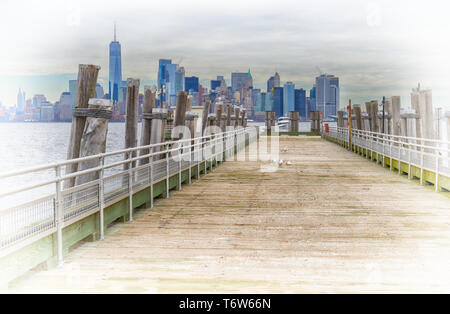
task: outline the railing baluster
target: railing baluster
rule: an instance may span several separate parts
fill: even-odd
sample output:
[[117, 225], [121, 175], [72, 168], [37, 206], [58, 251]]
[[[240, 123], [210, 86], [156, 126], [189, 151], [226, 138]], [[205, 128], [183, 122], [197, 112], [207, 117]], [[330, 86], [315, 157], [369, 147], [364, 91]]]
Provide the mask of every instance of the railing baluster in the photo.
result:
[[436, 148], [436, 159], [435, 180], [435, 192], [439, 192], [439, 150], [440, 149]]
[[169, 163], [169, 144], [167, 144], [165, 145], [166, 149], [166, 198], [169, 198], [170, 195], [168, 194], [170, 193], [169, 190], [170, 186], [169, 185], [170, 172]]
[[129, 178], [128, 179], [129, 199], [129, 220], [130, 222], [133, 221], [133, 174], [132, 161], [132, 157], [133, 155], [131, 151], [128, 153], [129, 165], [128, 170], [128, 174]]
[[100, 233], [100, 240], [104, 240], [104, 209], [105, 207], [104, 200], [104, 158], [105, 157], [101, 156], [99, 162], [101, 169], [99, 173], [99, 213]]
[[61, 167], [59, 164], [55, 169], [57, 182], [56, 183], [56, 194], [55, 202], [56, 208], [55, 212], [56, 216], [57, 240], [57, 262], [60, 267], [63, 263], [63, 236], [62, 232], [64, 221], [63, 205], [62, 198], [62, 183], [60, 179], [61, 177]]
[[[154, 195], [153, 188], [153, 156], [149, 157], [149, 172], [150, 190], [150, 208], [153, 209], [153, 193]], [[153, 148], [154, 147], [150, 148], [150, 153], [152, 156], [153, 152]]]

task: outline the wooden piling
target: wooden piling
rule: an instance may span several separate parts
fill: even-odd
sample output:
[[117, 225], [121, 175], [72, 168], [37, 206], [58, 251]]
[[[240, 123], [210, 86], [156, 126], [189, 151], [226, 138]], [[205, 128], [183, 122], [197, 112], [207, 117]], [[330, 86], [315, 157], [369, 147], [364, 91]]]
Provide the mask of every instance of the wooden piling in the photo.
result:
[[[174, 126], [174, 127], [185, 126], [186, 122], [186, 110], [188, 99], [187, 100], [188, 94], [188, 93], [184, 91], [179, 91], [178, 93], [176, 109], [175, 113]], [[172, 140], [177, 140], [181, 139], [182, 135], [182, 133], [178, 134], [175, 134]]]
[[292, 132], [298, 132], [299, 128], [299, 124], [300, 116], [298, 111], [290, 111], [289, 114], [289, 131]]
[[234, 111], [235, 119], [235, 125], [234, 125], [236, 129], [240, 124], [240, 109], [239, 107], [235, 107]]
[[192, 109], [192, 97], [190, 96], [189, 95], [187, 99], [186, 112], [186, 124], [185, 122], [186, 127], [190, 130], [191, 138], [195, 138], [196, 122], [198, 117], [197, 113], [193, 112]]
[[203, 107], [202, 118], [202, 135], [204, 135], [206, 127], [207, 127], [208, 123], [208, 118], [210, 106], [210, 101], [208, 100], [206, 100]]
[[231, 104], [227, 104], [226, 106], [227, 110], [227, 114], [226, 127], [231, 126], [232, 110], [232, 106]]
[[[156, 102], [156, 93], [153, 91], [151, 86], [144, 86], [144, 101], [142, 111], [143, 115], [142, 117], [141, 140], [140, 145], [143, 146], [149, 145], [151, 143], [152, 121], [151, 114]], [[147, 164], [150, 159], [140, 159], [140, 165]], [[149, 154], [149, 149], [143, 149], [140, 153], [141, 155], [145, 155]]]
[[348, 150], [351, 151], [352, 151], [352, 115], [352, 111], [351, 100], [349, 100], [348, 111], [348, 124], [349, 122], [348, 130]]
[[320, 130], [320, 112], [318, 111], [311, 111], [311, 131], [314, 132], [319, 132]]
[[[90, 99], [89, 102], [85, 126], [80, 145], [80, 157], [85, 157], [105, 153], [106, 149], [106, 144], [108, 129], [108, 122], [112, 114], [111, 100], [101, 99]], [[76, 185], [79, 185], [99, 179], [99, 171], [76, 177]], [[92, 159], [92, 160], [81, 162], [78, 170], [81, 171], [100, 166], [99, 165], [99, 159]]]
[[267, 133], [271, 132], [271, 111], [265, 111], [265, 123], [266, 131]]
[[221, 126], [222, 120], [223, 104], [216, 104], [216, 126], [217, 126], [222, 129]]
[[[98, 74], [100, 67], [95, 65], [90, 65], [80, 64], [78, 73], [77, 86], [74, 108], [74, 114], [72, 122], [71, 131], [68, 148], [67, 158], [68, 160], [72, 159], [79, 158], [80, 154], [80, 150], [81, 140], [85, 126], [86, 120], [86, 116], [77, 116], [77, 109], [87, 108], [89, 99], [94, 97]], [[66, 166], [66, 174], [74, 173], [78, 171], [78, 164], [72, 164]], [[65, 181], [65, 188], [69, 188], [75, 186], [75, 178], [72, 178]]]
[[244, 108], [241, 112], [241, 117], [240, 126], [245, 127], [246, 111]]
[[[126, 110], [125, 137], [125, 148], [136, 147], [138, 142], [137, 138], [138, 118], [138, 104], [140, 79], [127, 78], [127, 87]], [[128, 168], [128, 163], [124, 164], [124, 169], [127, 170]], [[136, 152], [134, 152], [131, 154], [133, 158], [136, 157]], [[136, 163], [132, 161], [132, 167], [134, 168]]]
[[366, 106], [366, 110], [370, 118], [371, 130], [373, 132], [379, 132], [378, 110], [378, 102], [376, 101], [365, 102]]
[[400, 116], [401, 100], [400, 96], [392, 96], [391, 99], [391, 106], [392, 110], [391, 114], [392, 116], [392, 134], [396, 135], [400, 135], [401, 134], [400, 127]]
[[343, 128], [344, 126], [344, 112], [343, 110], [339, 110], [338, 112], [337, 110], [337, 116], [338, 120], [337, 123], [338, 127]]
[[[168, 108], [153, 108], [152, 113], [152, 125], [151, 140], [151, 144], [161, 143], [165, 141], [165, 128], [166, 122], [168, 115]], [[153, 152], [159, 152], [165, 149], [160, 146], [153, 148]], [[152, 160], [158, 160], [164, 157], [159, 155]]]
[[353, 110], [353, 112], [355, 116], [355, 120], [356, 124], [355, 127], [359, 130], [363, 130], [362, 117], [361, 107], [356, 105], [354, 105]]

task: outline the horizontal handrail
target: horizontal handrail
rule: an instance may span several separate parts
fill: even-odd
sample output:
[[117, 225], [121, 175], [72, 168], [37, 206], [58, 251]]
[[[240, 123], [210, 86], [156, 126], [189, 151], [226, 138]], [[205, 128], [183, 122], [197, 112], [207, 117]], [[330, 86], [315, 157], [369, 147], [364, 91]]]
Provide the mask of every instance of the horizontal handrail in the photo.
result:
[[[212, 139], [217, 136], [228, 134], [238, 131], [236, 130], [202, 136], [194, 138], [182, 139], [175, 141], [169, 141], [147, 145], [133, 147], [105, 153], [61, 161], [23, 169], [0, 173], [0, 179], [29, 173], [34, 172], [52, 169], [59, 166], [66, 166], [72, 164], [93, 160], [101, 158], [110, 157], [116, 155], [124, 154], [132, 152], [154, 148], [167, 145], [178, 144], [191, 141], [199, 140]], [[158, 154], [162, 154], [164, 152], [159, 151]], [[205, 144], [205, 142], [203, 142], [198, 145]], [[245, 128], [240, 128], [243, 130]]]
[[[197, 166], [198, 176], [200, 175], [200, 164], [204, 163], [204, 173], [206, 173], [207, 161], [212, 168], [212, 162], [222, 161], [223, 153], [234, 153], [236, 148], [241, 150], [248, 134], [248, 141], [256, 139], [251, 136], [254, 132], [252, 127], [239, 127], [233, 130], [192, 138], [188, 138], [135, 147], [79, 158], [1, 173], [0, 179], [6, 179], [22, 175], [31, 174], [45, 170], [54, 170], [54, 174], [48, 173], [52, 178], [33, 183], [0, 193], [0, 198], [6, 197], [29, 191], [41, 192], [35, 190], [45, 186], [55, 185], [54, 193], [33, 200], [25, 199], [18, 199], [19, 205], [2, 203], [13, 206], [0, 210], [3, 218], [0, 222], [0, 257], [11, 251], [11, 247], [20, 247], [25, 243], [36, 241], [52, 232], [57, 231], [58, 261], [62, 261], [62, 228], [71, 224], [95, 212], [100, 212], [100, 221], [103, 221], [103, 210], [107, 204], [128, 197], [132, 197], [134, 193], [149, 187], [153, 190], [153, 184], [165, 179], [166, 183], [166, 195], [169, 196], [169, 178], [178, 173], [180, 187], [182, 171], [189, 170], [189, 183], [193, 167]], [[72, 164], [97, 160], [93, 167], [71, 173], [62, 173], [62, 167]], [[89, 182], [63, 189], [62, 183], [70, 179], [81, 177], [94, 173], [98, 173], [97, 179], [92, 178]], [[129, 165], [118, 173], [104, 174], [106, 170], [122, 165]], [[105, 157], [120, 156], [122, 160], [105, 163]], [[132, 202], [128, 202], [130, 221], [133, 213]], [[181, 159], [174, 161], [168, 159], [170, 155]], [[103, 237], [104, 232], [101, 227], [99, 236]], [[145, 164], [136, 164], [141, 160], [145, 160]]]

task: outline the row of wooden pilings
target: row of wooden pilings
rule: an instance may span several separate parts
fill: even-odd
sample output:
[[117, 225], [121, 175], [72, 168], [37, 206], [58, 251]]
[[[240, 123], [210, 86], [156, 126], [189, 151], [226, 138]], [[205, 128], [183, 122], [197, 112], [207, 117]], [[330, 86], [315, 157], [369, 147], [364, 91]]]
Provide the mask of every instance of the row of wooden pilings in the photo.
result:
[[[383, 116], [383, 110], [379, 111], [379, 106], [378, 101], [373, 100], [365, 103], [366, 114], [362, 113], [361, 105], [353, 105], [351, 108], [351, 115], [347, 114], [345, 117], [343, 109], [337, 112], [337, 126], [342, 128], [346, 127], [350, 124], [348, 118], [350, 115], [352, 121], [351, 128], [361, 130], [388, 134], [392, 135], [432, 139], [436, 137], [433, 133], [433, 120], [415, 113], [416, 112], [426, 112], [427, 115], [432, 115], [432, 112], [428, 112], [422, 108], [413, 108], [412, 112], [401, 113], [400, 109], [401, 107], [399, 96], [394, 96], [385, 102], [385, 111]], [[446, 121], [447, 139], [450, 139], [450, 115], [446, 114]]]
[[[79, 65], [75, 104], [68, 150], [67, 158], [72, 159], [105, 153], [108, 128], [108, 122], [112, 115], [112, 108], [110, 100], [104, 99], [95, 99], [95, 90], [100, 67], [95, 65]], [[198, 115], [192, 109], [192, 99], [185, 90], [178, 92], [176, 108], [173, 121], [167, 104], [163, 103], [160, 108], [155, 108], [157, 91], [154, 86], [144, 86], [144, 101], [142, 111], [142, 124], [140, 140], [140, 146], [160, 143], [166, 141], [166, 131], [180, 126], [186, 126], [190, 131], [190, 136], [194, 139]], [[247, 127], [246, 111], [237, 107], [233, 108], [231, 104], [226, 104], [226, 108], [221, 104], [215, 104], [216, 114], [209, 113], [211, 103], [207, 101], [203, 105], [202, 128], [201, 134], [205, 135], [208, 126], [218, 126], [214, 133], [225, 132], [227, 127]], [[138, 147], [138, 107], [140, 79], [127, 78], [125, 148]], [[88, 174], [65, 181], [65, 189], [87, 182], [98, 179], [98, 172]], [[98, 159], [77, 164], [71, 164], [65, 169], [67, 174], [98, 166]], [[182, 133], [173, 135], [171, 140], [178, 140], [182, 138]], [[148, 150], [142, 150], [139, 154], [144, 155], [150, 154]], [[139, 163], [144, 164], [149, 161], [143, 158]], [[128, 170], [128, 164], [124, 164], [124, 168]], [[136, 157], [134, 151], [132, 158]], [[136, 166], [134, 161], [132, 167]], [[169, 129], [167, 124], [171, 124]]]
[[[293, 132], [298, 133], [299, 129], [300, 113], [297, 111], [289, 111], [289, 132]], [[270, 133], [274, 131], [274, 128], [276, 124], [276, 115], [275, 111], [265, 111], [265, 123], [266, 131]], [[311, 132], [320, 132], [320, 120], [321, 116], [319, 111], [311, 111]]]

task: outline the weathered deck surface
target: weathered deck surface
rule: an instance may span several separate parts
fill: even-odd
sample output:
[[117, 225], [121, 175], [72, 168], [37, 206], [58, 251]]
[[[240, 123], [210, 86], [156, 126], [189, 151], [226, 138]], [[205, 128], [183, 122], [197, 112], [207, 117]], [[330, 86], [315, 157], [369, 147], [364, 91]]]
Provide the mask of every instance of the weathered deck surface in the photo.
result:
[[11, 291], [60, 292], [290, 292], [450, 292], [450, 199], [388, 171], [336, 145], [317, 138], [282, 138], [279, 146], [289, 148], [280, 158], [295, 163], [289, 166], [284, 165], [274, 172], [261, 172], [259, 162], [227, 162], [200, 180], [173, 194], [170, 199], [157, 200], [155, 210], [145, 212], [132, 223], [119, 224], [107, 230], [106, 240], [84, 244], [73, 250], [63, 267], [45, 271], [36, 271], [10, 284]]

